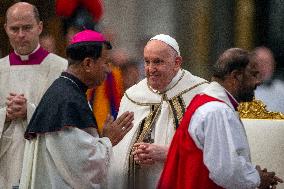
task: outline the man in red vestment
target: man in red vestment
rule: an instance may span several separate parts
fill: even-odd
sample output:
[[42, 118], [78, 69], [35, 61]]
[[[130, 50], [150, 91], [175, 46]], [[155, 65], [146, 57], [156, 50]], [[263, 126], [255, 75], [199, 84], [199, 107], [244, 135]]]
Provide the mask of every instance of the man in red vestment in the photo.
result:
[[204, 91], [193, 99], [188, 107], [186, 112], [180, 125], [176, 132], [169, 151], [166, 163], [158, 185], [159, 189], [175, 188], [176, 189], [184, 188], [191, 189], [207, 189], [228, 188], [235, 189], [276, 188], [277, 182], [284, 182], [276, 176], [274, 172], [269, 172], [265, 169], [261, 170], [259, 166], [254, 167], [251, 162], [249, 147], [243, 125], [236, 110], [239, 102], [244, 102], [253, 100], [254, 92], [255, 88], [260, 84], [258, 77], [257, 63], [250, 60], [250, 55], [247, 51], [237, 48], [233, 48], [224, 52], [219, 58], [214, 66], [212, 82]]

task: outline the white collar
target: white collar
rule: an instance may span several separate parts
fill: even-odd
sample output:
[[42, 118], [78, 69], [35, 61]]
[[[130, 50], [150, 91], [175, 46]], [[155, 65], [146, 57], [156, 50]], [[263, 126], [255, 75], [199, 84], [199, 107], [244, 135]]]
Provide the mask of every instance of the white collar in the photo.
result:
[[29, 56], [37, 51], [40, 47], [39, 43], [37, 47], [33, 52], [29, 53], [31, 54], [25, 55], [21, 55], [19, 54], [15, 51], [14, 51], [16, 55], [17, 55], [22, 59], [20, 60], [25, 61], [29, 60]]
[[210, 83], [209, 86], [204, 89], [203, 93], [207, 94], [207, 95], [218, 99], [224, 101], [227, 105], [233, 109], [234, 109], [234, 107], [230, 100], [228, 96], [228, 93], [235, 101], [235, 98], [221, 85], [218, 82], [214, 81]]
[[166, 88], [166, 91], [171, 88], [177, 83], [180, 78], [182, 74], [182, 70], [180, 68], [179, 71], [177, 73]]

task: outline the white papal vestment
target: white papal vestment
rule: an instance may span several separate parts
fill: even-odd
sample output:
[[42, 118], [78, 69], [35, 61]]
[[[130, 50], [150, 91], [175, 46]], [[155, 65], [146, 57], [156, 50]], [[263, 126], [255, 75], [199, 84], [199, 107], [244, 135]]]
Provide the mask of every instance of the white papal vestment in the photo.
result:
[[[136, 188], [148, 188], [146, 189], [156, 188], [157, 183], [163, 167], [163, 162], [157, 163], [153, 165], [140, 167], [132, 163], [133, 157], [130, 155], [133, 144], [138, 141], [142, 141], [145, 139], [159, 145], [169, 146], [173, 136], [187, 106], [195, 95], [201, 92], [207, 85], [205, 80], [193, 75], [185, 70], [179, 70], [179, 71], [168, 86], [166, 92], [161, 94], [147, 86], [147, 78], [127, 90], [121, 101], [119, 112], [119, 115], [126, 111], [134, 111], [134, 126], [127, 134], [120, 143], [114, 146], [114, 158], [111, 162], [111, 167], [109, 171], [108, 186], [109, 189], [113, 188], [120, 189], [133, 188], [133, 182]], [[146, 132], [149, 125], [151, 128], [150, 134]]]

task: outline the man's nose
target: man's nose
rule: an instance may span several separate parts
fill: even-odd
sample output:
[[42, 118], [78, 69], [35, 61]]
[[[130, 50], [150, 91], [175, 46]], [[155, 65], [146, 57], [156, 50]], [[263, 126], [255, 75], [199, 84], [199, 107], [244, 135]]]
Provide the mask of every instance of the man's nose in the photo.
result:
[[150, 62], [148, 65], [149, 70], [151, 71], [155, 71], [156, 69], [156, 65], [154, 63]]
[[25, 35], [25, 33], [21, 27], [19, 30], [18, 36], [20, 37], [24, 37]]

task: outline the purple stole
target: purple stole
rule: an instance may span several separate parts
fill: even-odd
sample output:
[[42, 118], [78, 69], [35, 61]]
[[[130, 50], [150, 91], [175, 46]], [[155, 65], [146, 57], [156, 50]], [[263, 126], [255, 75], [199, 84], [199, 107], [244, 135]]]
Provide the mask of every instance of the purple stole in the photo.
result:
[[46, 57], [49, 53], [49, 52], [44, 49], [41, 46], [37, 51], [32, 54], [28, 55], [29, 57], [29, 59], [24, 61], [22, 61], [19, 55], [18, 55], [14, 52], [10, 53], [9, 56], [10, 65], [12, 66], [21, 65], [39, 65]]
[[235, 99], [234, 100], [230, 94], [227, 93], [229, 92], [226, 92], [227, 95], [229, 99], [235, 110], [236, 112], [237, 110], [237, 108], [239, 104], [238, 103]]

